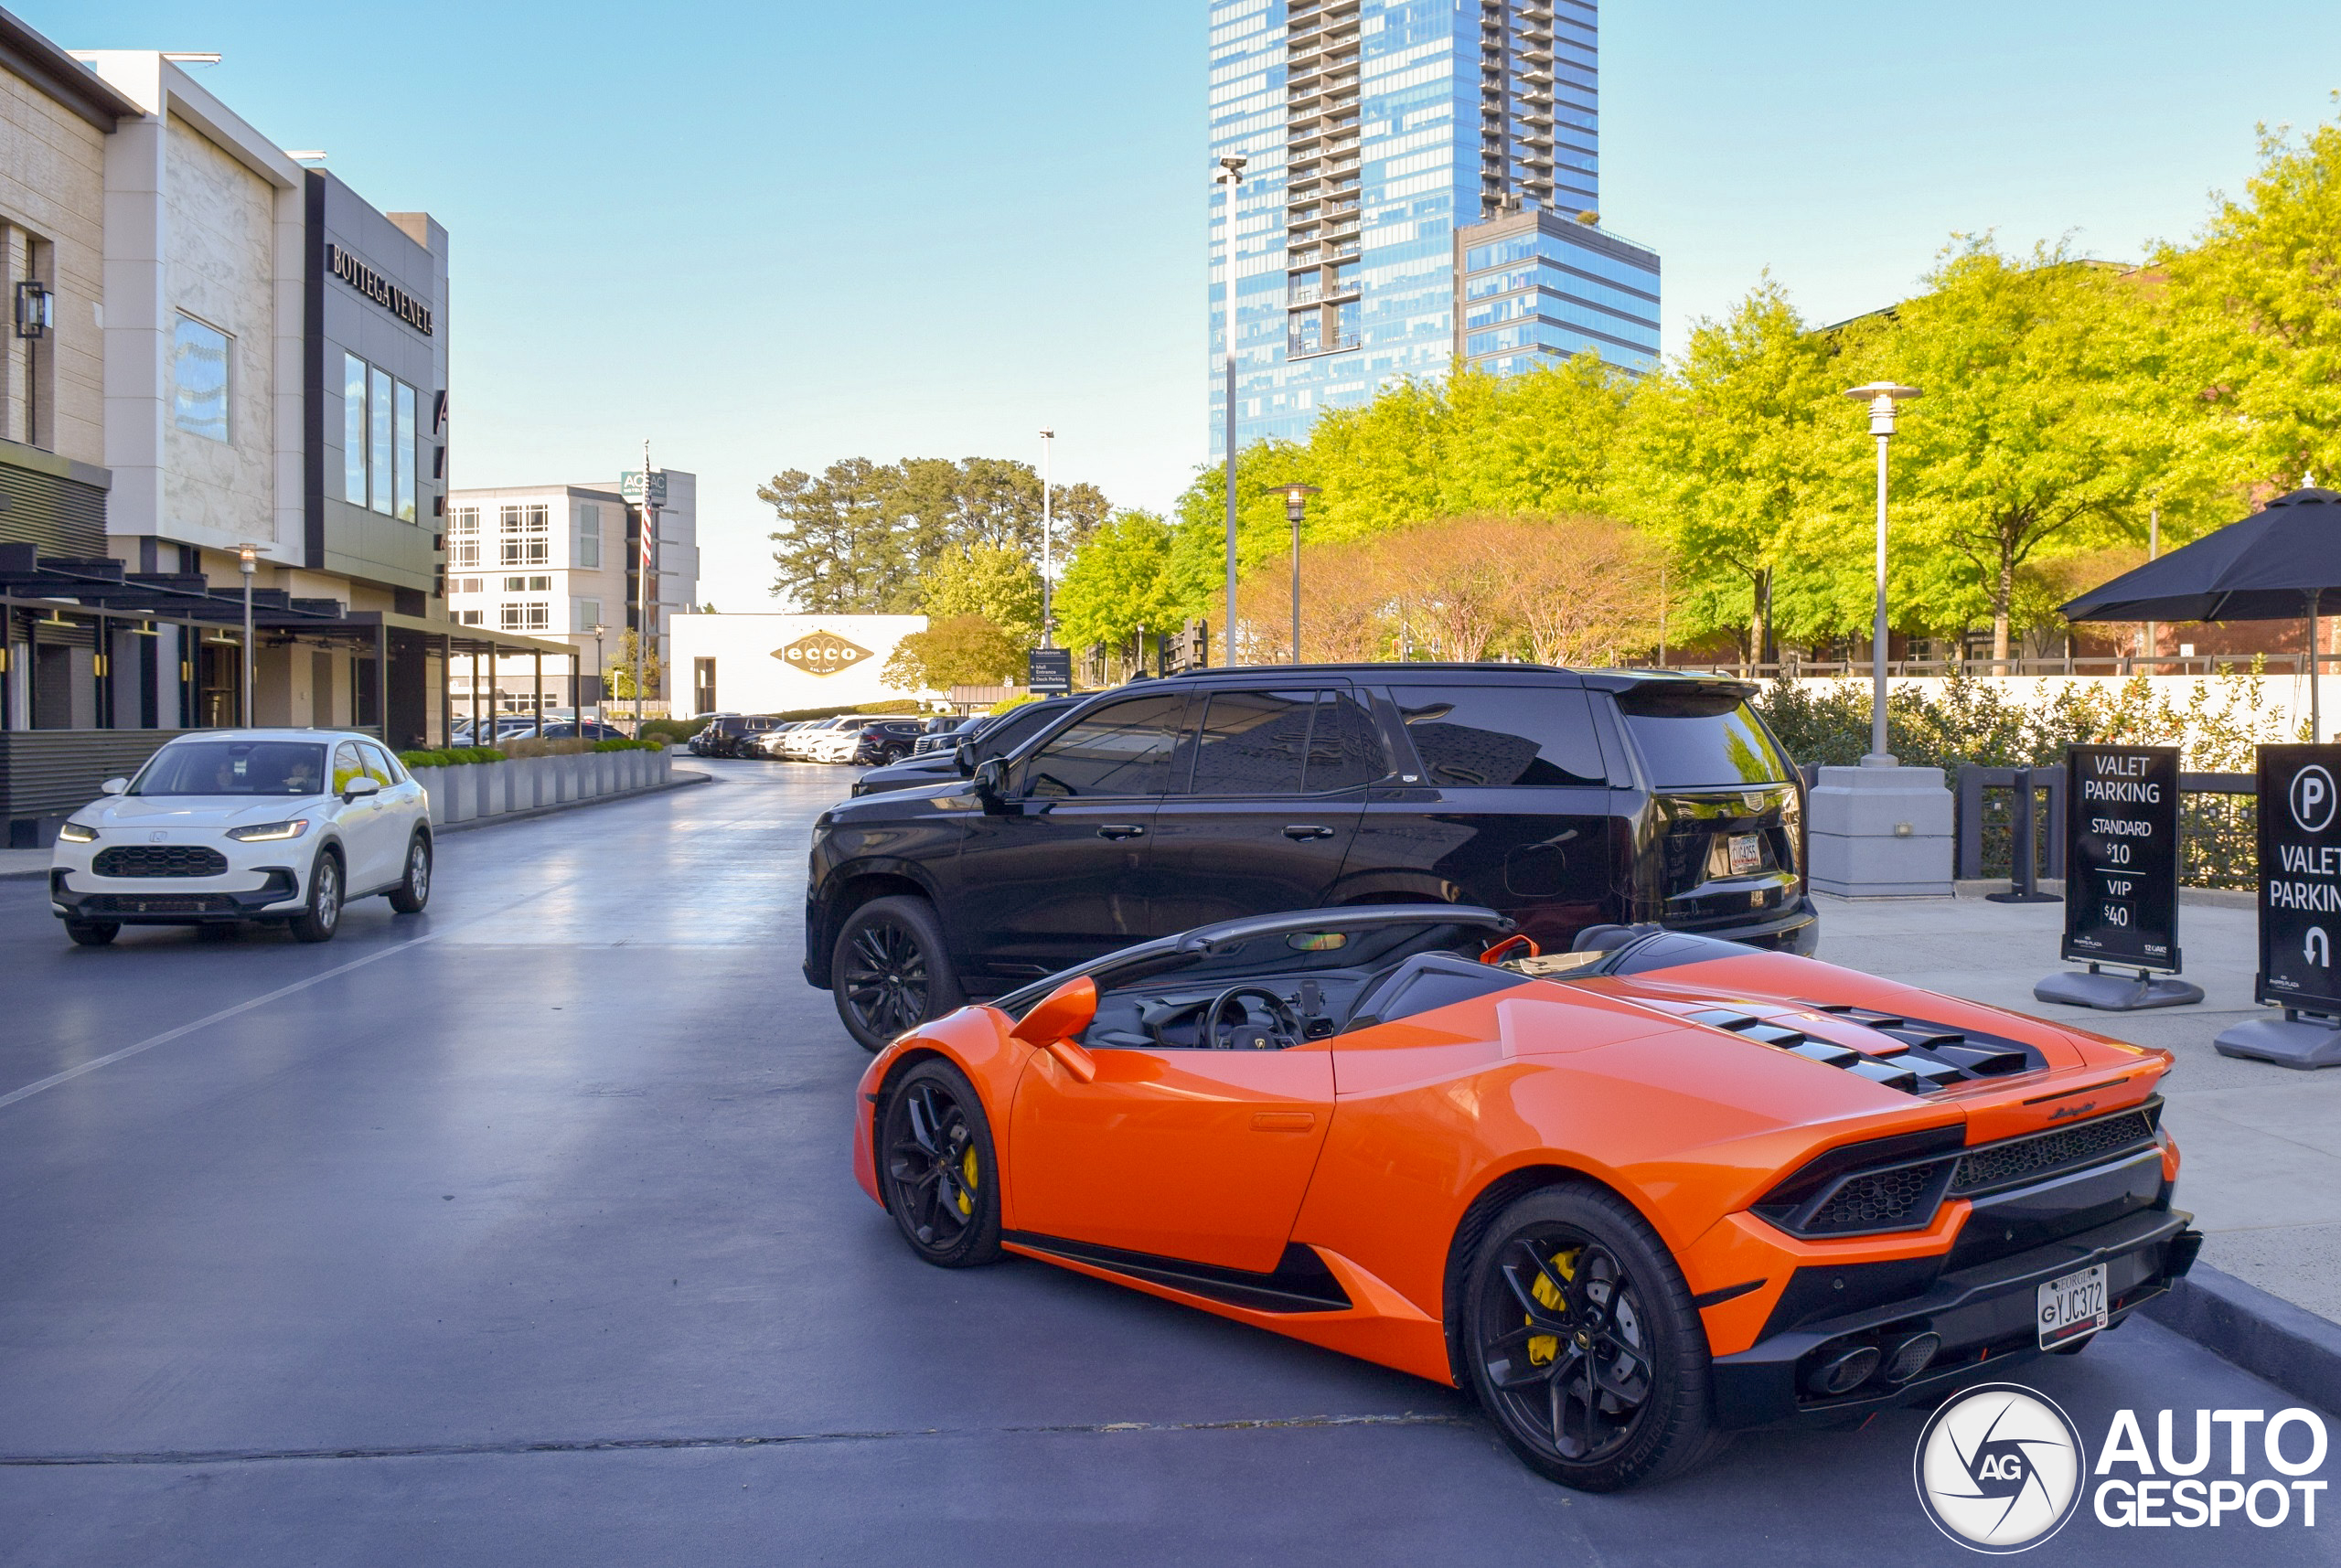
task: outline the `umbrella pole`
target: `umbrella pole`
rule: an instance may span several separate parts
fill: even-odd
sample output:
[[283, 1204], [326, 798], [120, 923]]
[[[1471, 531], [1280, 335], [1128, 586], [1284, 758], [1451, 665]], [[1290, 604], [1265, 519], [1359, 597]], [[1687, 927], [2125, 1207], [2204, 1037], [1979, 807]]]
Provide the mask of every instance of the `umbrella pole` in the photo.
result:
[[2321, 741], [2321, 721], [2318, 655], [2319, 624], [2317, 595], [2311, 594], [2308, 603], [2308, 663], [2311, 717], [2311, 743]]

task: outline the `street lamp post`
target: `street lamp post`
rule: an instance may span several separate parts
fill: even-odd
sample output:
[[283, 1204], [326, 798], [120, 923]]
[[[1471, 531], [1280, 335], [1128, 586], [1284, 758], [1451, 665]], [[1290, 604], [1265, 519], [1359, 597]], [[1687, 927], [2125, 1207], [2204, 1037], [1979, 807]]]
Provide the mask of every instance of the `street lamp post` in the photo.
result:
[[1223, 666], [1235, 665], [1235, 620], [1237, 594], [1236, 399], [1237, 234], [1237, 193], [1247, 159], [1238, 155], [1220, 158], [1221, 172], [1213, 178], [1225, 187], [1224, 221], [1225, 229], [1224, 363], [1224, 424], [1225, 511], [1225, 582], [1226, 603]]
[[1051, 488], [1051, 463], [1053, 430], [1044, 429], [1040, 432], [1043, 445], [1042, 485], [1042, 648], [1053, 647], [1052, 541], [1053, 525]]
[[242, 587], [242, 630], [240, 720], [242, 725], [249, 727], [253, 724], [254, 646], [253, 592], [257, 557], [268, 545], [246, 542], [237, 545]]
[[1307, 496], [1321, 493], [1319, 487], [1303, 484], [1289, 484], [1279, 487], [1286, 498], [1288, 517], [1291, 530], [1291, 607], [1292, 664], [1300, 664], [1300, 565], [1299, 560], [1300, 533]]
[[595, 720], [598, 725], [607, 699], [604, 645], [606, 624], [598, 621], [591, 630], [596, 643], [596, 685]]
[[1919, 389], [1887, 381], [1878, 381], [1846, 389], [1845, 397], [1868, 403], [1871, 432], [1876, 439], [1876, 534], [1872, 741], [1870, 752], [1862, 759], [1862, 766], [1896, 767], [1897, 760], [1887, 750], [1887, 647], [1888, 642], [1887, 542], [1888, 446], [1896, 426], [1897, 402], [1919, 398]]

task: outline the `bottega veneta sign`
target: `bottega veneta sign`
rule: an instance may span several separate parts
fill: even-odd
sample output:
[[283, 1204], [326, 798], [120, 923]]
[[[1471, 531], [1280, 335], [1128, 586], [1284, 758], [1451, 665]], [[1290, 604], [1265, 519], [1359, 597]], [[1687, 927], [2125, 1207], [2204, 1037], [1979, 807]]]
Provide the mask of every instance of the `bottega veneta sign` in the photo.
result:
[[327, 271], [425, 336], [433, 335], [433, 312], [429, 306], [396, 285], [337, 244], [327, 244]]
[[814, 632], [774, 651], [770, 656], [815, 676], [827, 676], [850, 667], [871, 656], [870, 651], [829, 632]]

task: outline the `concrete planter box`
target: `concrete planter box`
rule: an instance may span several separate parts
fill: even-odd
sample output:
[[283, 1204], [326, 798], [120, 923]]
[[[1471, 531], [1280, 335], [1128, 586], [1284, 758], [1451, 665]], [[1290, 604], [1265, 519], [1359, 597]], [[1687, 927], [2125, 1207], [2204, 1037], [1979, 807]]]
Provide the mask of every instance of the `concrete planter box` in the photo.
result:
[[429, 796], [433, 826], [445, 827], [512, 813], [567, 805], [668, 784], [671, 779], [671, 760], [666, 752], [623, 752], [516, 759], [502, 762], [411, 769]]

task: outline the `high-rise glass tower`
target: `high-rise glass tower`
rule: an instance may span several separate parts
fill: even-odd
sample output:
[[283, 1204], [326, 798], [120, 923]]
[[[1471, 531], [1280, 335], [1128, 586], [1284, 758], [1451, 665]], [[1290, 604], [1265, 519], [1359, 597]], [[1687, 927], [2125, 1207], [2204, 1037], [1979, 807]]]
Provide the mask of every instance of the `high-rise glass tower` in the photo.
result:
[[[1210, 156], [1242, 155], [1250, 161], [1237, 199], [1237, 442], [1302, 437], [1322, 409], [1363, 403], [1396, 379], [1443, 374], [1458, 357], [1502, 375], [1589, 349], [1636, 373], [1654, 366], [1658, 349], [1658, 256], [1598, 227], [1597, 0], [1211, 0]], [[1222, 453], [1224, 197], [1214, 189], [1210, 219], [1210, 443]]]

